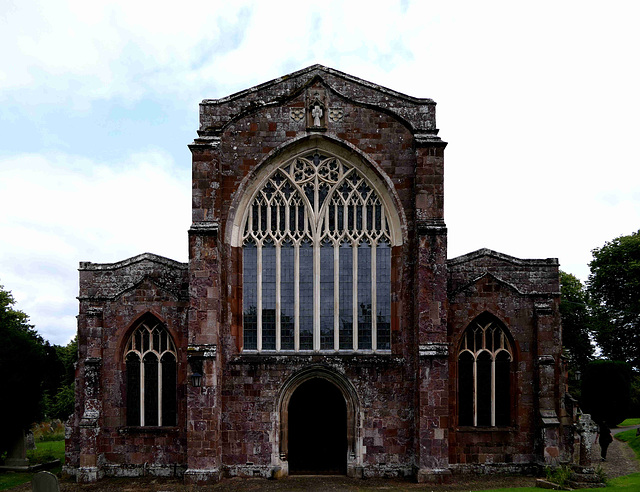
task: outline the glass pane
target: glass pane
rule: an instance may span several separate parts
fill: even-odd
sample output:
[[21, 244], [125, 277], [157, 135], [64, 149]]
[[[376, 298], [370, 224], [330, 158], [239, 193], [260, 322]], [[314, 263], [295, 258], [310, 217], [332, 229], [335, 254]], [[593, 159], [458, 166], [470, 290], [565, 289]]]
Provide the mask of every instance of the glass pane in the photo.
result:
[[330, 350], [334, 348], [334, 249], [331, 243], [326, 242], [322, 244], [320, 251], [320, 348], [323, 350]]
[[159, 425], [158, 420], [158, 357], [153, 353], [148, 353], [144, 358], [144, 426], [155, 426]]
[[496, 417], [496, 425], [510, 425], [510, 410], [511, 402], [510, 398], [511, 374], [511, 357], [507, 352], [501, 351], [496, 355], [495, 380], [495, 393], [496, 401], [495, 405]]
[[391, 310], [391, 249], [388, 244], [383, 242], [377, 246], [376, 255], [376, 302], [377, 316], [376, 320], [377, 340], [377, 348], [383, 350], [390, 349], [390, 332]]
[[276, 346], [275, 339], [276, 332], [275, 327], [276, 289], [276, 248], [272, 242], [265, 242], [262, 248], [262, 350], [275, 350]]
[[160, 352], [160, 333], [159, 329], [154, 329], [153, 334], [153, 350]]
[[362, 350], [370, 350], [372, 347], [372, 315], [371, 311], [372, 307], [371, 298], [371, 248], [368, 243], [364, 242], [358, 246], [358, 267], [357, 265], [358, 276], [358, 348]]
[[126, 363], [127, 397], [127, 425], [132, 426], [140, 426], [140, 359], [138, 355], [134, 353], [129, 353], [126, 358]]
[[176, 411], [177, 407], [176, 388], [176, 360], [173, 354], [167, 353], [161, 358], [162, 370], [162, 426], [176, 426]]
[[142, 333], [143, 343], [143, 352], [145, 352], [149, 350], [149, 333], [145, 326], [142, 328], [143, 334]]
[[473, 356], [468, 352], [464, 352], [459, 356], [458, 369], [458, 387], [459, 425], [473, 425], [473, 364]]
[[477, 424], [480, 426], [491, 426], [491, 356], [487, 351], [482, 351], [477, 358]]
[[257, 249], [255, 244], [251, 242], [245, 245], [243, 249], [243, 334], [244, 348], [250, 350], [257, 350]]
[[294, 281], [294, 246], [290, 243], [284, 243], [281, 248], [281, 350], [294, 350], [294, 309], [295, 295], [294, 290], [295, 286]]
[[299, 250], [300, 266], [299, 275], [300, 277], [299, 282], [300, 292], [299, 296], [300, 304], [300, 349], [305, 350], [309, 350], [313, 349], [313, 284], [313, 248], [309, 242], [303, 242], [300, 246]]
[[353, 312], [352, 308], [353, 304], [353, 255], [350, 243], [345, 242], [341, 244], [339, 252], [339, 317], [339, 349], [353, 349]]

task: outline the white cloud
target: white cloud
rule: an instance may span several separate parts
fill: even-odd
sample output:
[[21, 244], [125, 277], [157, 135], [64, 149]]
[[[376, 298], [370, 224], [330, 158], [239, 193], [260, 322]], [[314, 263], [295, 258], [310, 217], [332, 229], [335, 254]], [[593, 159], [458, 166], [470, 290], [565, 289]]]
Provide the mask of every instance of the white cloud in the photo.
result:
[[26, 154], [0, 159], [0, 207], [11, 212], [0, 216], [0, 236], [2, 240], [2, 254], [0, 258], [0, 283], [13, 292], [20, 309], [24, 310], [47, 339], [64, 344], [75, 332], [78, 261], [113, 262], [148, 251], [182, 261], [187, 261], [187, 232], [190, 222], [190, 177], [188, 172], [177, 172], [171, 157], [156, 149], [131, 155], [122, 163], [95, 162], [83, 157], [62, 154], [50, 155]]

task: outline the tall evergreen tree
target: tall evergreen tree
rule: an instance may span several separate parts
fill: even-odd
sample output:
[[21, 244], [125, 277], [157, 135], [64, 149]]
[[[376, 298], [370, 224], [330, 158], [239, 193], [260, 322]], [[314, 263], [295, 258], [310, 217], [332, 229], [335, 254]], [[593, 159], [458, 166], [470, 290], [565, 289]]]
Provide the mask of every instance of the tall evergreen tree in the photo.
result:
[[23, 312], [14, 308], [15, 301], [11, 293], [0, 286], [0, 397], [3, 401], [0, 405], [0, 419], [5, 429], [0, 435], [0, 452], [6, 450], [15, 437], [15, 433], [23, 431], [40, 418], [41, 412], [42, 383], [44, 378], [45, 353], [43, 340], [35, 331], [29, 321], [29, 317]]

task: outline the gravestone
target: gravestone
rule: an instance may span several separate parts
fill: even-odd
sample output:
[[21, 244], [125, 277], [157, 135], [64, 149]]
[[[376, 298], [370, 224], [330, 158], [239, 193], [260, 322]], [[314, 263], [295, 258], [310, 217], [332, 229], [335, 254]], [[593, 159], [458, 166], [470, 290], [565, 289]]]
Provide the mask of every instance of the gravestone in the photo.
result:
[[26, 457], [26, 451], [25, 434], [21, 430], [15, 434], [12, 440], [12, 444], [9, 450], [7, 458], [5, 460], [5, 466], [12, 467], [29, 467], [29, 461]]
[[31, 483], [33, 492], [59, 492], [60, 490], [58, 479], [56, 476], [51, 473], [46, 471], [42, 471], [34, 475]]

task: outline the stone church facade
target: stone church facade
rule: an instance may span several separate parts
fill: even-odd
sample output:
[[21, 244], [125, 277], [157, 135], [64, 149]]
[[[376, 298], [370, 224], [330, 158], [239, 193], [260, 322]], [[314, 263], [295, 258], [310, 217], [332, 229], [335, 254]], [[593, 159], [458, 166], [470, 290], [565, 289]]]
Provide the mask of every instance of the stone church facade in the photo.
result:
[[570, 420], [565, 410], [557, 259], [519, 259], [486, 249], [447, 260], [447, 231], [444, 220], [444, 143], [437, 134], [434, 101], [411, 97], [326, 67], [316, 65], [224, 98], [201, 102], [199, 135], [192, 144], [192, 225], [188, 232], [189, 262], [182, 263], [148, 253], [111, 264], [81, 262], [75, 412], [68, 424], [66, 470], [80, 481], [94, 481], [104, 476], [175, 475], [190, 483], [212, 482], [230, 476], [278, 477], [296, 473], [342, 473], [351, 476], [415, 476], [419, 481], [438, 480], [453, 472], [524, 471], [569, 459]]

